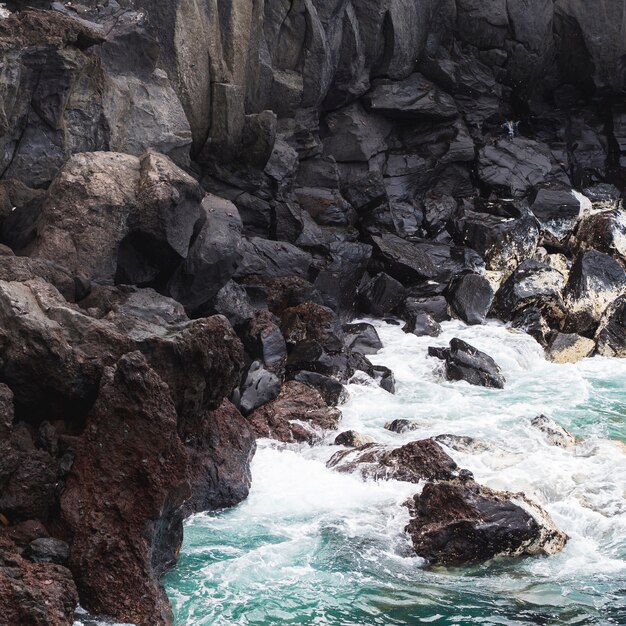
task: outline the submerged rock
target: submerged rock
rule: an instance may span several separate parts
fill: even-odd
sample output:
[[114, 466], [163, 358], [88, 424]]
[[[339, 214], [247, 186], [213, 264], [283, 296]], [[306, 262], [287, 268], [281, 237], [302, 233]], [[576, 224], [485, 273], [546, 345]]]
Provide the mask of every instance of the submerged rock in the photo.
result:
[[424, 311], [417, 311], [406, 316], [409, 318], [403, 329], [404, 333], [409, 333], [419, 337], [425, 336], [436, 337], [440, 335], [442, 331], [440, 324], [432, 318], [429, 314]]
[[421, 480], [447, 480], [461, 476], [468, 476], [469, 472], [460, 469], [435, 441], [431, 439], [415, 441], [398, 448], [379, 444], [368, 444], [351, 450], [336, 452], [327, 463], [327, 467], [343, 473], [352, 473], [357, 472], [365, 478], [376, 480], [397, 480], [407, 482], [417, 483]]
[[569, 433], [566, 429], [549, 417], [543, 414], [536, 417], [531, 421], [531, 425], [543, 433], [550, 444], [559, 447], [569, 448], [575, 445], [576, 441], [575, 437]]
[[374, 438], [361, 434], [354, 430], [349, 430], [341, 433], [335, 438], [334, 443], [337, 445], [342, 445], [348, 447], [361, 447], [365, 445], [374, 443]]
[[420, 426], [418, 422], [412, 420], [404, 419], [396, 419], [386, 423], [384, 426], [385, 429], [396, 433], [401, 434], [419, 429]]
[[436, 483], [427, 483], [422, 492], [414, 497], [410, 507], [412, 518], [406, 529], [411, 537], [416, 553], [434, 565], [458, 565], [483, 561], [499, 556], [531, 556], [556, 554], [562, 550], [568, 537], [555, 526], [547, 512], [520, 493], [495, 491], [471, 481], [448, 481]]
[[455, 381], [464, 380], [473, 385], [502, 389], [506, 381], [499, 367], [490, 356], [458, 338], [450, 340], [450, 348], [429, 348], [429, 356], [434, 356], [441, 359], [445, 359], [445, 375], [448, 380]]

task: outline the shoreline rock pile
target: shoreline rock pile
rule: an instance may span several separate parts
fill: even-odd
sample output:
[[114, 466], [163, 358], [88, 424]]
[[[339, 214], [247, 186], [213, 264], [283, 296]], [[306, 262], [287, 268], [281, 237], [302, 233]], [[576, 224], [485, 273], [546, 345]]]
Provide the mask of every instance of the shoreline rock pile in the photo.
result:
[[[393, 393], [394, 373], [367, 360], [381, 345], [372, 326], [349, 324], [359, 314], [402, 319], [407, 333], [437, 337], [442, 322], [455, 317], [474, 325], [493, 317], [531, 334], [557, 363], [595, 354], [622, 357], [626, 354], [626, 219], [623, 204], [626, 181], [626, 42], [608, 1], [551, 0], [529, 10], [527, 2], [354, 1], [202, 0], [84, 0], [80, 3], [10, 0], [0, 15], [0, 603], [12, 624], [69, 624], [77, 598], [86, 609], [145, 626], [169, 625], [173, 618], [158, 577], [176, 561], [185, 514], [235, 505], [247, 496], [256, 437], [269, 435], [283, 441], [314, 442], [339, 423], [343, 386], [355, 373]], [[448, 375], [502, 387], [504, 380], [490, 357], [456, 341], [444, 355]], [[520, 526], [534, 517], [467, 483], [462, 497], [476, 516], [506, 509]], [[461, 488], [441, 482], [414, 504], [420, 518], [431, 517], [431, 504]], [[446, 519], [434, 519], [426, 535], [439, 542], [449, 531]]]

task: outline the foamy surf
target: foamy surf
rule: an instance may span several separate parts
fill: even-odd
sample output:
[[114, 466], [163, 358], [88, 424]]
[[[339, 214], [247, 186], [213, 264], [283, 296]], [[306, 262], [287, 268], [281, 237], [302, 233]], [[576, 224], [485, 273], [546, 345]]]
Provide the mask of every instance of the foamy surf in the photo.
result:
[[[442, 624], [617, 624], [625, 622], [626, 550], [626, 453], [615, 441], [624, 437], [626, 362], [596, 358], [573, 365], [549, 364], [532, 338], [495, 323], [471, 328], [457, 322], [443, 323], [444, 334], [434, 339], [404, 334], [399, 326], [374, 321], [385, 347], [371, 361], [391, 367], [397, 379], [396, 396], [368, 384], [349, 384], [341, 429], [354, 429], [383, 443], [397, 444], [442, 434], [472, 436], [477, 445], [445, 447], [458, 464], [472, 471], [478, 481], [492, 488], [521, 491], [543, 505], [571, 539], [562, 553], [548, 558], [502, 559], [481, 565], [454, 569], [429, 569], [412, 553], [403, 529], [409, 517], [402, 503], [422, 487], [394, 481], [364, 482], [358, 476], [339, 474], [326, 468], [324, 463], [339, 448], [331, 444], [334, 434], [321, 446], [286, 446], [262, 440], [252, 466], [253, 484], [248, 500], [229, 512], [194, 516], [187, 524], [182, 559], [166, 581], [179, 625], [230, 624], [319, 624], [340, 625], [433, 623]], [[502, 391], [443, 381], [440, 362], [427, 356], [428, 345], [445, 346], [455, 335], [491, 355], [501, 367], [508, 382]], [[548, 414], [578, 438], [571, 448], [555, 447], [529, 422], [540, 413]], [[399, 435], [384, 429], [385, 422], [400, 418], [416, 421], [416, 430]]]

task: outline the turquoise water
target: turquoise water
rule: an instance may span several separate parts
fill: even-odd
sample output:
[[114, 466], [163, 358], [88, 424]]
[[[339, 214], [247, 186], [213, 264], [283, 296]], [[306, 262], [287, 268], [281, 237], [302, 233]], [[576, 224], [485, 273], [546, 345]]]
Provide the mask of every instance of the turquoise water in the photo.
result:
[[[342, 429], [353, 428], [380, 441], [395, 444], [444, 433], [471, 435], [488, 444], [477, 452], [447, 450], [460, 465], [473, 471], [478, 480], [494, 488], [522, 491], [542, 504], [571, 539], [562, 553], [548, 558], [502, 559], [478, 566], [454, 569], [432, 569], [412, 553], [403, 529], [409, 517], [402, 503], [421, 487], [395, 481], [366, 483], [356, 476], [333, 473], [324, 463], [338, 448], [331, 444], [334, 434], [320, 446], [285, 446], [262, 440], [252, 466], [253, 484], [249, 500], [228, 511], [194, 516], [187, 522], [180, 562], [164, 581], [179, 625], [254, 625], [299, 624], [345, 626], [411, 624], [626, 624], [626, 449], [618, 441], [626, 441], [626, 361], [589, 359], [573, 366], [547, 363], [534, 340], [498, 325], [469, 328], [451, 321], [438, 339], [418, 339], [389, 324], [377, 323], [385, 348], [371, 359], [394, 369], [398, 392], [394, 397], [363, 379], [349, 386], [349, 400], [343, 407]], [[427, 345], [446, 345], [451, 336], [459, 336], [495, 357], [508, 379], [504, 392], [441, 381], [439, 361], [426, 357]], [[554, 448], [528, 422], [539, 413], [549, 414], [580, 439], [573, 449]], [[401, 436], [384, 430], [385, 421], [404, 417], [418, 421], [419, 430]]]

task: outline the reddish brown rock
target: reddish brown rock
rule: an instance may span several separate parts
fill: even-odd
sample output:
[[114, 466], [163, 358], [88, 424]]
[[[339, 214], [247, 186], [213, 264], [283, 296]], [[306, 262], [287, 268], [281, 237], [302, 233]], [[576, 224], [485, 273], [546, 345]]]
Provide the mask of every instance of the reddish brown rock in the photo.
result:
[[73, 622], [73, 614], [78, 601], [78, 594], [70, 571], [63, 566], [47, 563], [32, 563], [22, 558], [16, 545], [0, 530], [0, 624], [8, 626], [70, 626]]
[[339, 410], [327, 406], [319, 392], [310, 386], [294, 381], [288, 381], [284, 385], [278, 398], [254, 411], [247, 418], [253, 430], [258, 438], [266, 437], [285, 442], [302, 441], [311, 442], [318, 438], [321, 430], [337, 429], [341, 415]]
[[74, 463], [61, 499], [62, 516], [71, 537], [70, 567], [75, 576], [82, 602], [89, 610], [143, 626], [158, 626], [172, 623], [172, 615], [165, 593], [159, 583], [159, 576], [175, 559], [182, 540], [182, 521], [181, 506], [190, 493], [185, 473], [186, 457], [184, 448], [178, 436], [176, 411], [167, 386], [149, 366], [142, 354], [135, 352], [123, 356], [114, 367], [105, 371], [96, 403], [88, 416], [85, 430], [76, 446]]
[[351, 473], [358, 472], [365, 478], [377, 480], [396, 480], [415, 483], [425, 479], [432, 480], [444, 480], [457, 477], [462, 472], [455, 462], [443, 450], [433, 439], [426, 439], [412, 442], [398, 448], [380, 444], [370, 443], [353, 449], [340, 451], [333, 455], [327, 463], [328, 467], [343, 473]]

